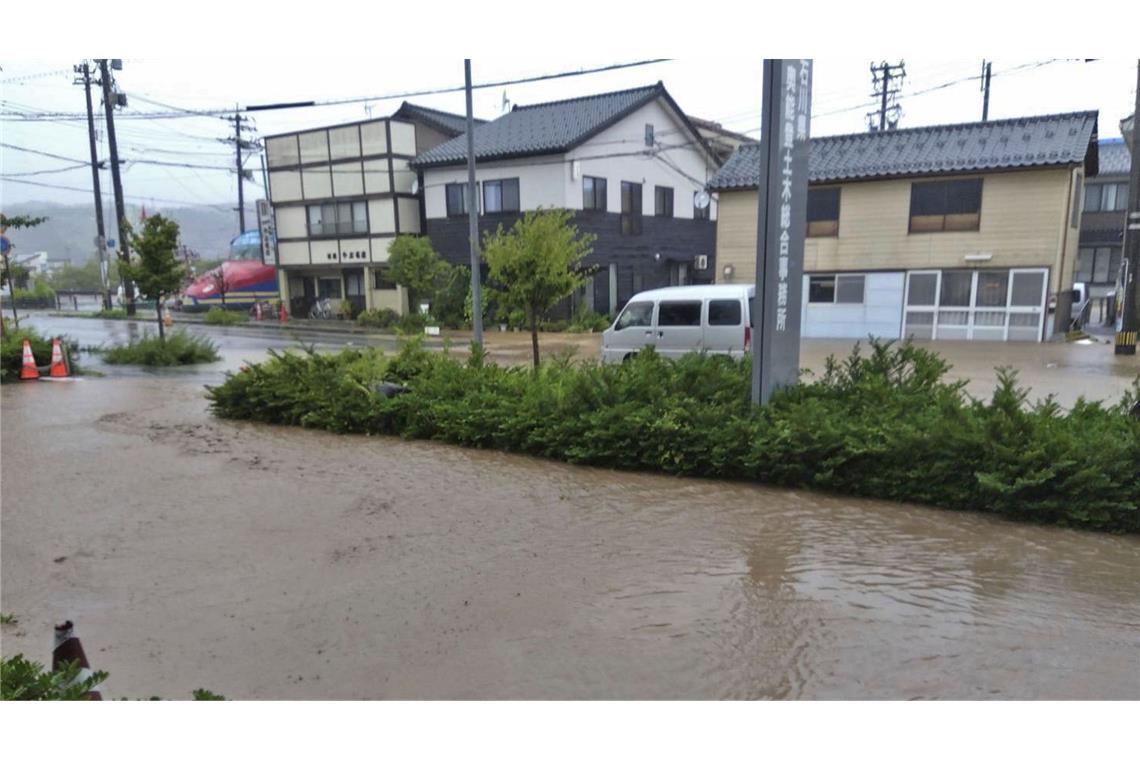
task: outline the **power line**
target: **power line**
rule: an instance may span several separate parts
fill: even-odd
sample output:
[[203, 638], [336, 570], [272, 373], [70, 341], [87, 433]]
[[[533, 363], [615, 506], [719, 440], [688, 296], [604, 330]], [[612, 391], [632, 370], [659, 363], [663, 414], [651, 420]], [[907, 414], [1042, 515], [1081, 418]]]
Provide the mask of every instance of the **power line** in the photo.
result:
[[27, 172], [0, 174], [0, 178], [8, 179], [16, 177], [34, 176], [48, 174], [53, 174], [89, 168], [88, 164], [63, 167], [55, 169], [40, 170]]
[[[138, 201], [147, 201], [167, 203], [176, 205], [193, 206], [224, 209], [229, 207], [229, 204], [223, 203], [214, 204], [200, 203], [150, 196], [123, 195], [123, 197]], [[70, 186], [20, 179], [9, 179], [10, 182], [54, 189], [78, 192], [86, 194], [90, 192], [90, 188], [78, 188]]]
[[[239, 110], [247, 112], [331, 106], [460, 92], [465, 90], [463, 85], [369, 96], [358, 96], [318, 101], [305, 101], [247, 106]], [[471, 85], [475, 89], [481, 89], [545, 81], [652, 65], [671, 60], [659, 58], [612, 64], [604, 66]], [[188, 109], [166, 106], [177, 110], [143, 112], [121, 115], [119, 119], [144, 120], [156, 120], [204, 116], [225, 116], [234, 112], [234, 108]], [[60, 121], [73, 120], [87, 117], [71, 112], [45, 112], [33, 115], [16, 112], [0, 112], [0, 121]]]
[[60, 155], [23, 147], [7, 143], [0, 142], [0, 147], [4, 148], [38, 155], [59, 160], [68, 161], [74, 163], [85, 165], [89, 165], [89, 161], [86, 161]]

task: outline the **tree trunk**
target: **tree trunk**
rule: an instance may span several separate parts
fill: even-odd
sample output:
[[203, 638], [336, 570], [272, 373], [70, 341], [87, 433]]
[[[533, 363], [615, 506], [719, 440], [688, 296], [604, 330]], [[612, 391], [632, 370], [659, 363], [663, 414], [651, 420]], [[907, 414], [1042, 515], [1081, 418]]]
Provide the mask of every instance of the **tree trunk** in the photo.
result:
[[532, 345], [533, 363], [535, 370], [539, 367], [540, 362], [538, 336], [537, 314], [537, 310], [532, 310], [530, 320], [531, 335]]
[[160, 342], [164, 342], [165, 338], [164, 333], [164, 328], [161, 297], [156, 300], [156, 310], [159, 332]]

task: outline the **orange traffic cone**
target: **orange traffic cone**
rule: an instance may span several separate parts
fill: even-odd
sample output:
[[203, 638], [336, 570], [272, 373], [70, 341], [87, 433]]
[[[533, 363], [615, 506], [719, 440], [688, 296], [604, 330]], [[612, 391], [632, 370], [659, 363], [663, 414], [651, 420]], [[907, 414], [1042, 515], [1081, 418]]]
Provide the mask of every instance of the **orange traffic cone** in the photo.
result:
[[52, 359], [50, 371], [50, 377], [57, 378], [68, 376], [68, 370], [64, 363], [60, 339], [58, 338], [53, 338]]
[[39, 379], [40, 375], [28, 340], [24, 340], [23, 345], [23, 353], [22, 366], [20, 376], [21, 380], [35, 379]]
[[[78, 662], [80, 670], [77, 676], [78, 682], [91, 677], [92, 672], [80, 641], [74, 634], [74, 626], [72, 621], [67, 621], [63, 624], [55, 626], [55, 641], [53, 653], [53, 671], [57, 671], [70, 662]], [[88, 700], [102, 700], [101, 693], [97, 686], [87, 693]]]

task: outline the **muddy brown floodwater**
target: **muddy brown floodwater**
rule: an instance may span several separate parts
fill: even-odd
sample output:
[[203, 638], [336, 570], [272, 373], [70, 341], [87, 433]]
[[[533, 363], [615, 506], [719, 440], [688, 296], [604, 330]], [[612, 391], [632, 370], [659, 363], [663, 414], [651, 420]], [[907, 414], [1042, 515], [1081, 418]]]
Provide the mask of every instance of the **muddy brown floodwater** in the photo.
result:
[[105, 695], [185, 697], [198, 686], [239, 698], [1140, 698], [1140, 539], [1017, 524], [979, 515], [747, 485], [580, 468], [515, 456], [386, 438], [350, 437], [213, 420], [197, 384], [181, 379], [138, 377], [2, 388], [2, 608], [20, 621], [3, 629], [3, 651], [49, 660], [52, 623], [72, 618], [94, 666], [111, 672]]

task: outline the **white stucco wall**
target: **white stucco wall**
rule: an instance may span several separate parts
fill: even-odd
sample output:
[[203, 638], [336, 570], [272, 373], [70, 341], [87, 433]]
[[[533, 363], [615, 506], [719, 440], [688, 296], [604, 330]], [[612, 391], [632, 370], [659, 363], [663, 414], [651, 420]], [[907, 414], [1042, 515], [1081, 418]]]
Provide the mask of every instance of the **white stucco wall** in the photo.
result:
[[[568, 153], [507, 161], [485, 162], [477, 165], [476, 181], [518, 177], [521, 204], [523, 212], [541, 207], [582, 208], [582, 175], [606, 178], [607, 182], [607, 210], [617, 214], [621, 209], [621, 181], [631, 181], [643, 183], [642, 202], [644, 215], [654, 215], [655, 185], [669, 186], [674, 189], [674, 217], [693, 219], [692, 193], [702, 188], [715, 169], [706, 153], [691, 143], [694, 137], [659, 99], [647, 104]], [[445, 185], [466, 182], [466, 166], [424, 170], [426, 216], [433, 219], [446, 217]], [[664, 148], [659, 157], [643, 156], [646, 123], [653, 123], [656, 143]], [[715, 200], [710, 217], [716, 219]], [[578, 177], [572, 176], [576, 165]]]

